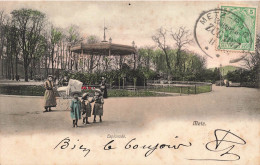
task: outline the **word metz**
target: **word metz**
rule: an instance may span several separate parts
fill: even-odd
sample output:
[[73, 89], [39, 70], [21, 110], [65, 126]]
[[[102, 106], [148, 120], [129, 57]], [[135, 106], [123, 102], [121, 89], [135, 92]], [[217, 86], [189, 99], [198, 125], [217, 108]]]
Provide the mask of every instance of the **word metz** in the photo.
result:
[[193, 121], [193, 126], [206, 126], [206, 123], [202, 121]]

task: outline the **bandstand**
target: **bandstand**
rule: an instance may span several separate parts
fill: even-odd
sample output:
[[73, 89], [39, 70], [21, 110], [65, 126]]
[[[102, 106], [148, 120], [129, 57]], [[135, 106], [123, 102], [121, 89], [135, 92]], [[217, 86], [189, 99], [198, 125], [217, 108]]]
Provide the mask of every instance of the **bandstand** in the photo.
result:
[[[85, 62], [89, 59], [93, 58], [93, 56], [100, 56], [108, 58], [114, 58], [112, 57], [119, 58], [120, 63], [119, 64], [119, 69], [121, 65], [122, 67], [122, 58], [126, 56], [133, 59], [133, 67], [135, 70], [136, 66], [136, 52], [137, 54], [135, 43], [133, 40], [131, 47], [130, 45], [125, 45], [112, 43], [112, 39], [110, 37], [109, 41], [106, 41], [106, 39], [105, 32], [106, 28], [104, 28], [104, 40], [99, 43], [90, 44], [86, 43], [81, 43], [77, 45], [73, 45], [70, 49], [72, 53], [76, 53], [80, 58], [83, 64], [82, 63], [83, 67], [81, 69], [82, 71], [86, 71], [86, 66]], [[108, 63], [104, 64], [107, 65], [107, 64]]]

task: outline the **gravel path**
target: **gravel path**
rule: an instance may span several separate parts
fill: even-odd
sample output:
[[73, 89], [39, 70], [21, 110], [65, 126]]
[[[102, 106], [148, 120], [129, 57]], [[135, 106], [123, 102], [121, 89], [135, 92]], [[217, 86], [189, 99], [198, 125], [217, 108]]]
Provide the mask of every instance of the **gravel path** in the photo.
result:
[[[213, 86], [213, 92], [196, 95], [194, 95], [159, 97], [125, 98], [109, 98], [105, 100], [103, 123], [100, 123], [83, 126], [80, 121], [81, 128], [94, 132], [98, 131], [115, 130], [122, 130], [137, 131], [146, 128], [151, 124], [160, 120], [183, 121], [188, 120], [192, 121], [197, 120], [209, 121], [216, 118], [224, 120], [230, 118], [259, 120], [260, 108], [259, 96], [260, 96], [259, 90], [250, 88], [230, 88]], [[43, 97], [9, 96], [0, 95], [0, 127], [2, 133], [18, 133], [27, 134], [39, 130], [48, 132], [57, 131], [70, 131], [72, 129], [72, 123], [70, 117], [70, 112], [66, 109], [69, 104], [69, 100], [58, 99], [59, 106], [53, 109], [53, 112], [43, 113]], [[93, 122], [93, 117], [91, 117], [89, 121]]]

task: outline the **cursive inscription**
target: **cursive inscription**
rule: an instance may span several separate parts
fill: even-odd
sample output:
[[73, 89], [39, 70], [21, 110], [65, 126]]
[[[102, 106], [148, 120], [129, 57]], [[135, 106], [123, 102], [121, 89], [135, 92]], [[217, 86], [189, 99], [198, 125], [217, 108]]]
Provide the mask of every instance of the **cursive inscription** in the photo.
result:
[[[206, 150], [216, 154], [216, 157], [212, 158], [187, 159], [187, 160], [200, 161], [235, 161], [240, 160], [240, 155], [233, 150], [236, 146], [241, 145], [245, 145], [246, 141], [234, 133], [229, 130], [219, 129], [214, 130], [214, 135], [215, 139], [209, 142], [207, 142], [205, 146]], [[144, 156], [147, 157], [157, 150], [157, 152], [164, 149], [168, 149], [177, 150], [184, 147], [188, 148], [192, 146], [192, 142], [185, 142], [173, 144], [159, 143], [157, 142], [153, 144], [139, 144], [136, 138], [133, 138], [124, 145], [124, 149], [129, 151], [136, 150], [144, 150], [145, 152]], [[70, 150], [68, 151], [75, 150], [79, 150], [83, 152], [85, 157], [90, 153], [90, 149], [81, 144], [78, 139], [76, 142], [71, 142], [71, 140], [68, 136], [59, 142], [53, 149]], [[121, 147], [115, 147], [116, 140], [111, 140], [103, 146], [103, 151], [115, 150]], [[178, 139], [178, 135], [173, 138]]]
[[[58, 143], [58, 145], [56, 145], [54, 149], [58, 148], [57, 147], [61, 149], [62, 150], [69, 148], [72, 150], [76, 149], [80, 150], [84, 153], [84, 157], [85, 157], [90, 153], [90, 149], [87, 148], [82, 145], [77, 146], [76, 144], [73, 144], [71, 148], [70, 147], [70, 141], [71, 141], [69, 137], [67, 137], [65, 138]], [[80, 141], [78, 140], [77, 140], [78, 142]]]
[[[172, 145], [168, 144], [163, 144], [165, 143], [159, 144], [161, 143], [157, 143], [154, 145], [149, 144], [147, 145], [141, 145], [136, 143], [136, 138], [132, 138], [128, 143], [127, 142], [124, 148], [127, 150], [131, 150], [140, 149], [147, 150], [147, 152], [143, 155], [146, 157], [147, 157], [153, 153], [156, 149], [161, 149], [159, 150], [166, 149], [173, 149], [177, 150], [181, 147], [188, 147], [192, 146], [192, 143], [190, 142], [186, 143], [188, 144], [183, 144], [181, 143]], [[110, 142], [105, 145], [104, 150], [107, 150], [116, 149], [111, 146], [114, 141], [115, 140], [111, 140]], [[178, 136], [174, 137], [177, 138], [178, 138]]]
[[[196, 159], [188, 159], [188, 160], [207, 161], [235, 161], [240, 160], [240, 155], [237, 154], [232, 151], [236, 145], [245, 145], [246, 143], [246, 141], [237, 135], [231, 132], [230, 130], [216, 129], [214, 132], [215, 140], [208, 142], [205, 146], [208, 151], [212, 152], [216, 152], [217, 154], [220, 158], [214, 158]], [[219, 136], [222, 135], [224, 136]]]

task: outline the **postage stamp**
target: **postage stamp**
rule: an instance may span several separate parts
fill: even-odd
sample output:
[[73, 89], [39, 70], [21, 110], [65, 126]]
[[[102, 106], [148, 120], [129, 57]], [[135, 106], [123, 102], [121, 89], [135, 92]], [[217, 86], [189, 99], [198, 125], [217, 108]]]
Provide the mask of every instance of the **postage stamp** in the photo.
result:
[[255, 49], [256, 27], [257, 17], [256, 12], [257, 8], [255, 7], [232, 6], [227, 6], [221, 5], [220, 10], [221, 8], [220, 18], [219, 31], [218, 38], [217, 36], [218, 42], [217, 49], [220, 50], [229, 50], [248, 51], [253, 52]]

